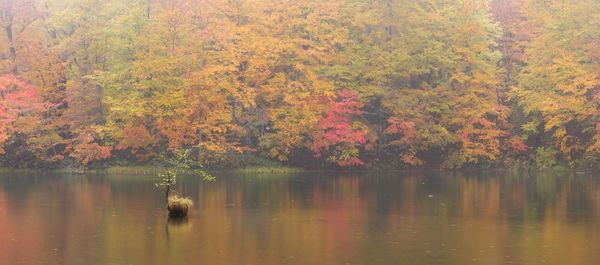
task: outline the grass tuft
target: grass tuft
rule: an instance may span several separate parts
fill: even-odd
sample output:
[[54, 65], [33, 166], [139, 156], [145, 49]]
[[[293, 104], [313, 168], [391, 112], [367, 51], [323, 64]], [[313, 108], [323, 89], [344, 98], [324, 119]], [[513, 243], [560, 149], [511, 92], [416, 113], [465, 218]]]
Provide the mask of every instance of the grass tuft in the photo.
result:
[[187, 198], [183, 198], [175, 195], [168, 198], [168, 206], [169, 216], [172, 217], [185, 217], [189, 214], [188, 213], [190, 207], [193, 206], [193, 202], [191, 199]]

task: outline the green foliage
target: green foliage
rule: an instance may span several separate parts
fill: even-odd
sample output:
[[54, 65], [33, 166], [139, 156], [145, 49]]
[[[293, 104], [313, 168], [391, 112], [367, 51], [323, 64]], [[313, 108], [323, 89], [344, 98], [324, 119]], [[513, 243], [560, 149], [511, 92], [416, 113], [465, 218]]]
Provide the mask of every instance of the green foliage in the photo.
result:
[[159, 179], [155, 184], [156, 187], [166, 192], [170, 192], [173, 187], [176, 183], [177, 174], [175, 170], [165, 170], [165, 171], [158, 174]]
[[557, 150], [553, 148], [539, 147], [540, 148], [536, 148], [534, 155], [533, 161], [535, 166], [539, 168], [551, 168], [557, 165], [557, 157], [558, 152]]
[[187, 172], [191, 172], [200, 177], [205, 181], [215, 182], [216, 177], [206, 171], [201, 169], [196, 168], [201, 166], [199, 163], [192, 159], [192, 149], [182, 149], [175, 152], [172, 158], [165, 159], [165, 167], [164, 171], [158, 173], [158, 180], [155, 184], [155, 186], [165, 192], [165, 198], [169, 203], [170, 194], [174, 193], [174, 186], [177, 181], [177, 177], [182, 174]]

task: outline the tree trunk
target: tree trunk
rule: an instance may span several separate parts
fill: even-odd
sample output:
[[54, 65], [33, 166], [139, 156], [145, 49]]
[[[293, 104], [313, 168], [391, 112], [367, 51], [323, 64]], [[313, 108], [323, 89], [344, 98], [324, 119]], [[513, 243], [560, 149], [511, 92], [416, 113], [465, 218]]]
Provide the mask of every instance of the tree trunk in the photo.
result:
[[11, 62], [11, 70], [12, 74], [17, 75], [18, 71], [18, 69], [16, 59], [17, 58], [16, 49], [14, 42], [13, 31], [12, 26], [12, 18], [9, 18], [9, 22], [7, 24], [5, 28], [6, 36], [8, 41], [9, 47], [9, 54]]
[[168, 208], [168, 200], [170, 192], [171, 186], [170, 188], [170, 184], [169, 184], [166, 189], [165, 194], [165, 198], [167, 206], [167, 210]]

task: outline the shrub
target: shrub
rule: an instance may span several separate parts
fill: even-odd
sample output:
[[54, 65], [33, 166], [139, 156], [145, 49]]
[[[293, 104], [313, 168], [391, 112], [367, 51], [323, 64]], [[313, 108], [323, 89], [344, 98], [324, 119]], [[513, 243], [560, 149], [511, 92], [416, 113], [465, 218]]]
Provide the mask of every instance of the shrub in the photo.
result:
[[535, 150], [534, 160], [533, 158], [533, 160], [536, 167], [541, 168], [551, 168], [557, 165], [557, 156], [558, 152], [557, 150], [553, 148], [540, 147]]

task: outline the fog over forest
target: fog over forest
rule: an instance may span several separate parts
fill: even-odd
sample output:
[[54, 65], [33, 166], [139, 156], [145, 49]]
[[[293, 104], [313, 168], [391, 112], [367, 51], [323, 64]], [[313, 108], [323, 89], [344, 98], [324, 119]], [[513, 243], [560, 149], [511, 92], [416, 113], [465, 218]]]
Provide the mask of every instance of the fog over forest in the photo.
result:
[[100, 167], [108, 165], [150, 164], [165, 159], [183, 149], [192, 151], [195, 160], [210, 168], [242, 167], [253, 163], [274, 163], [314, 168], [375, 168], [379, 169], [489, 167], [596, 167], [600, 165], [600, 1], [589, 0], [281, 0], [0, 0], [0, 165], [15, 167]]

